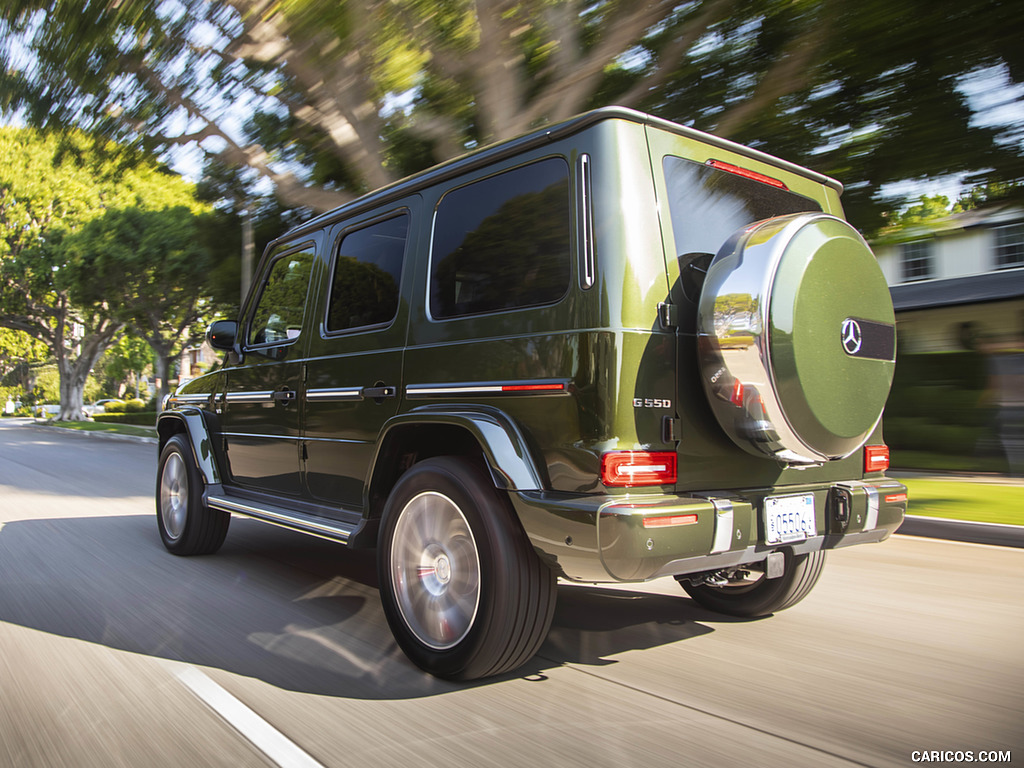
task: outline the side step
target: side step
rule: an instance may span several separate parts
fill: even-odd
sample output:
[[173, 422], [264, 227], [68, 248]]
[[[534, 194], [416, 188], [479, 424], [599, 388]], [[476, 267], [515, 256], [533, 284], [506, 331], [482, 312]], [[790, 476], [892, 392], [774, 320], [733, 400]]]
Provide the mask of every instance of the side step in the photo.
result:
[[210, 508], [254, 519], [288, 529], [337, 542], [347, 543], [356, 526], [338, 521], [306, 514], [281, 507], [242, 501], [237, 499], [220, 496], [209, 496], [206, 501]]

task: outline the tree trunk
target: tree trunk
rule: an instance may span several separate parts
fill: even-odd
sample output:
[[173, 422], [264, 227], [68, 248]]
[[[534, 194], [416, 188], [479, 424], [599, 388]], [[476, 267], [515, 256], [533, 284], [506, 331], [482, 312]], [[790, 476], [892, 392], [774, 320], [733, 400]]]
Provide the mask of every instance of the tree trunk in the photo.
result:
[[90, 367], [83, 367], [66, 359], [58, 361], [58, 367], [60, 378], [60, 409], [58, 417], [58, 421], [84, 421], [87, 417], [83, 409], [84, 388]]
[[165, 398], [170, 392], [168, 379], [170, 368], [170, 357], [165, 350], [154, 348], [155, 356], [154, 366], [155, 374], [158, 384], [156, 394], [157, 408], [159, 411]]

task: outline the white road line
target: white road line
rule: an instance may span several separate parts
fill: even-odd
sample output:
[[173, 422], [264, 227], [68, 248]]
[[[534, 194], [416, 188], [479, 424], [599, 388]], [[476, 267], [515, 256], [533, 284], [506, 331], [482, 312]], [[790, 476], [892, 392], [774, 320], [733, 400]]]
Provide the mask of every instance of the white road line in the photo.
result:
[[197, 668], [190, 666], [179, 667], [175, 664], [174, 675], [188, 688], [277, 765], [283, 768], [324, 768], [321, 764], [287, 738], [260, 716]]

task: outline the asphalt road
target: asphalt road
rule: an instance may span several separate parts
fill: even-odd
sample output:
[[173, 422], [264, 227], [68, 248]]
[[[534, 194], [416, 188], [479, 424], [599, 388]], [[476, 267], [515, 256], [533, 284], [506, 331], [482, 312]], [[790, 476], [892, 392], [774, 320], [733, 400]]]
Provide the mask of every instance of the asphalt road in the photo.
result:
[[831, 553], [822, 581], [802, 604], [765, 620], [739, 622], [701, 610], [669, 580], [634, 588], [562, 586], [552, 633], [536, 660], [513, 675], [472, 685], [455, 685], [431, 679], [407, 662], [390, 637], [376, 592], [372, 556], [237, 518], [218, 556], [178, 559], [161, 548], [153, 514], [155, 446], [57, 434], [3, 419], [0, 423], [0, 766], [530, 766], [907, 766], [923, 751], [997, 752], [1024, 761], [1024, 550], [896, 536], [887, 542]]

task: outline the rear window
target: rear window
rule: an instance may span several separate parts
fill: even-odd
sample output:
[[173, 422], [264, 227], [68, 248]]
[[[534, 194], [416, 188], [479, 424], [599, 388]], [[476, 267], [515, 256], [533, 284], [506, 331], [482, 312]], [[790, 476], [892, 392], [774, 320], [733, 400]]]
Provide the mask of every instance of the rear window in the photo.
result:
[[672, 156], [665, 156], [663, 164], [668, 192], [668, 201], [677, 255], [688, 260], [700, 254], [715, 254], [732, 234], [751, 223], [776, 216], [804, 212], [819, 212], [823, 209], [817, 202], [789, 191], [702, 164]]
[[445, 195], [437, 207], [431, 255], [430, 315], [437, 320], [555, 303], [567, 293], [570, 277], [570, 234], [571, 218], [568, 164], [560, 158], [551, 158], [493, 176], [454, 190]]

